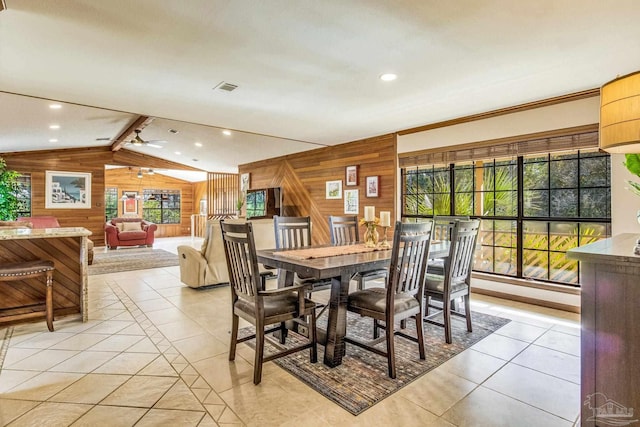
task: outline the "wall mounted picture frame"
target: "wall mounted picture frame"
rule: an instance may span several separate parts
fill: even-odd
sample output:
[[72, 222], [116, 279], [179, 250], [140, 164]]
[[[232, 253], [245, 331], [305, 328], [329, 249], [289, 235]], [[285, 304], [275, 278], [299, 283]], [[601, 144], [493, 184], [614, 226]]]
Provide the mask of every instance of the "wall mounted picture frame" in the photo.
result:
[[369, 176], [367, 177], [366, 178], [366, 197], [379, 197], [379, 176]]
[[344, 190], [344, 214], [358, 214], [359, 206], [359, 192], [356, 188], [355, 190]]
[[137, 199], [138, 193], [134, 191], [123, 191], [123, 195], [127, 198], [122, 200], [123, 204], [123, 215], [138, 215], [138, 201]]
[[89, 209], [91, 206], [91, 173], [54, 171], [45, 171], [45, 208], [50, 209]]
[[249, 191], [250, 185], [250, 173], [243, 173], [245, 174], [241, 174], [240, 188], [241, 192], [246, 193], [248, 189]]
[[358, 166], [347, 166], [345, 172], [345, 185], [348, 186], [357, 186], [358, 184]]
[[342, 180], [337, 180], [335, 181], [326, 181], [326, 199], [342, 199]]

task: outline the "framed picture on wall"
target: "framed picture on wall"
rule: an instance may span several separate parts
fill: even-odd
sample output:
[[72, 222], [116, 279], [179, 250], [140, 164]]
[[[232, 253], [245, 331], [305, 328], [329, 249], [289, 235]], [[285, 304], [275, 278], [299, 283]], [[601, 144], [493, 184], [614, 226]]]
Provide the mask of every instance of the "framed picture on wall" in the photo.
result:
[[379, 176], [369, 176], [367, 177], [366, 178], [366, 197], [379, 197]]
[[326, 199], [342, 199], [342, 180], [337, 180], [335, 181], [326, 181]]
[[45, 171], [45, 208], [50, 209], [89, 209], [91, 206], [91, 173], [50, 171]]
[[344, 190], [344, 214], [358, 214], [359, 205], [359, 201], [358, 196], [359, 191], [357, 189], [353, 190]]
[[346, 169], [346, 178], [345, 185], [348, 186], [357, 186], [358, 184], [358, 166], [347, 166]]
[[138, 202], [137, 198], [138, 194], [137, 192], [127, 191], [123, 191], [123, 196], [122, 200], [123, 204], [123, 214], [126, 215], [133, 215], [131, 214], [138, 215]]

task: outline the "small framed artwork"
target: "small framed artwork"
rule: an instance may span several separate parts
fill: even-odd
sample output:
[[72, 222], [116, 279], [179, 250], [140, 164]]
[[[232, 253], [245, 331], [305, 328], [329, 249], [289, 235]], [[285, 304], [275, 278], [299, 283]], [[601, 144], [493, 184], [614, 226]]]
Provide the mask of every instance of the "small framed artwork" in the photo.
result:
[[245, 173], [241, 175], [241, 192], [246, 193], [250, 186], [250, 173]]
[[358, 192], [357, 188], [356, 190], [344, 190], [344, 214], [358, 214], [359, 204]]
[[326, 199], [342, 199], [342, 180], [337, 180], [335, 181], [326, 181]]
[[137, 192], [127, 191], [123, 191], [123, 215], [132, 215], [130, 214], [138, 215], [138, 202], [137, 198], [138, 194]]
[[366, 197], [379, 197], [379, 176], [369, 176], [367, 177], [366, 178]]
[[46, 171], [45, 176], [45, 207], [48, 209], [56, 208], [61, 209], [91, 209], [91, 173], [50, 171]]
[[347, 166], [346, 169], [346, 178], [345, 185], [348, 186], [357, 186], [358, 184], [358, 166]]

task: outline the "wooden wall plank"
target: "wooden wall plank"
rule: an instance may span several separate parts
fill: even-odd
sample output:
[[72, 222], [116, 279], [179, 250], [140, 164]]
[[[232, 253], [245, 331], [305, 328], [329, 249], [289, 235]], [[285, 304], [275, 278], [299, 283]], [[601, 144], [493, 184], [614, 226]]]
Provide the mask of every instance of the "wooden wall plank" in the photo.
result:
[[[395, 133], [382, 136], [285, 156], [239, 166], [239, 173], [251, 173], [250, 185], [251, 189], [270, 187], [281, 187], [283, 200], [283, 216], [311, 216], [313, 224], [313, 242], [318, 244], [329, 243], [328, 215], [344, 215], [344, 197], [339, 200], [326, 200], [325, 195], [325, 181], [343, 180], [343, 194], [345, 189], [357, 189], [359, 193], [359, 219], [363, 216], [364, 205], [375, 206], [377, 216], [381, 210], [391, 211], [391, 217], [395, 219], [395, 194], [397, 175], [397, 141]], [[380, 176], [380, 196], [376, 198], [366, 198], [366, 176]], [[345, 167], [353, 165], [359, 166], [358, 186], [345, 187]], [[360, 234], [364, 234], [364, 229], [360, 229]]]

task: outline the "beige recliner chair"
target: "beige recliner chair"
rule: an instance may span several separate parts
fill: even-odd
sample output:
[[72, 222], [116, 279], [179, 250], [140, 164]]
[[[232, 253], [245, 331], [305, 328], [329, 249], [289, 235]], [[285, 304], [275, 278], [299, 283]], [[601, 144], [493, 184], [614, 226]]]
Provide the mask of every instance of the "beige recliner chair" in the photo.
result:
[[[206, 225], [205, 238], [200, 251], [190, 246], [181, 245], [177, 247], [180, 269], [180, 280], [185, 284], [193, 288], [210, 285], [225, 284], [229, 282], [229, 278], [219, 220], [208, 220]], [[252, 220], [255, 243], [257, 249], [275, 249], [275, 238], [273, 218]], [[225, 220], [235, 222], [245, 222], [242, 220]]]

